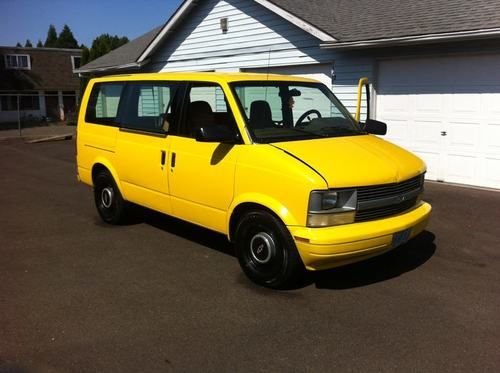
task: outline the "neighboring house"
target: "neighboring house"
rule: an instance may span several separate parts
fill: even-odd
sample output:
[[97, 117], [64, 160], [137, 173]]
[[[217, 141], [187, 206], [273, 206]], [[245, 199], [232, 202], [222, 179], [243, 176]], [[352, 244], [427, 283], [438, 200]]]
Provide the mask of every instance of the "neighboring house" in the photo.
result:
[[78, 69], [81, 74], [101, 74], [133, 72], [188, 71], [239, 71], [281, 73], [312, 77], [328, 85], [352, 112], [355, 108], [357, 80], [366, 75], [372, 82], [371, 117], [388, 123], [388, 139], [419, 154], [428, 164], [428, 179], [500, 188], [500, 1], [496, 0], [307, 0], [185, 0], [167, 23], [118, 49]]
[[[0, 128], [2, 122], [17, 122], [18, 116], [23, 120], [29, 120], [38, 121], [47, 118], [54, 121], [63, 120], [70, 114], [75, 113], [78, 102], [78, 94], [80, 87], [80, 79], [74, 70], [80, 67], [81, 49], [32, 48], [14, 47], [0, 47]], [[18, 111], [18, 96], [19, 98], [19, 114]]]

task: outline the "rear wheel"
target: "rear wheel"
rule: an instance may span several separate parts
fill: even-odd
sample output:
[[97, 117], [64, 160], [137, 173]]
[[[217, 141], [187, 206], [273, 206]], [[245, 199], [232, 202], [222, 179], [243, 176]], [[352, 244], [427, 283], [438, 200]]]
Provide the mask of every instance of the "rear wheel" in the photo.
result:
[[111, 174], [107, 171], [103, 170], [98, 173], [94, 180], [94, 199], [97, 210], [102, 220], [107, 223], [112, 224], [119, 224], [124, 220], [126, 207], [127, 207], [127, 202], [123, 200], [122, 196]]
[[240, 265], [247, 276], [256, 283], [268, 287], [278, 289], [293, 286], [303, 272], [304, 268], [294, 242], [288, 230], [278, 218], [266, 211], [257, 210], [246, 213], [239, 221], [236, 230], [236, 251]]

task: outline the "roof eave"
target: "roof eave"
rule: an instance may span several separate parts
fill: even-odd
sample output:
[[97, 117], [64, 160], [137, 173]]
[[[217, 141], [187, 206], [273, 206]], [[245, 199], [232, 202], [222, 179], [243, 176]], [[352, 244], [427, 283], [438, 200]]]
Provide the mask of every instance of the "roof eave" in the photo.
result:
[[185, 0], [168, 21], [159, 33], [142, 53], [136, 61], [139, 63], [143, 61], [151, 55], [157, 48], [164, 39], [166, 37], [170, 34], [172, 30], [188, 13], [190, 9], [196, 5], [199, 0]]
[[327, 43], [331, 42], [335, 42], [339, 41], [331, 35], [325, 32], [312, 24], [311, 24], [291, 13], [282, 8], [267, 0], [254, 0], [254, 1], [288, 21], [294, 24], [300, 28], [304, 31], [314, 36], [323, 42]]
[[484, 29], [465, 31], [446, 33], [440, 33], [401, 37], [366, 40], [347, 42], [323, 43], [319, 46], [324, 49], [351, 49], [370, 48], [394, 46], [400, 46], [418, 44], [426, 44], [444, 42], [461, 41], [479, 39], [492, 38], [500, 36], [500, 28], [496, 28], [492, 29]]
[[139, 68], [143, 66], [150, 60], [146, 60], [141, 63], [136, 62], [125, 64], [113, 66], [100, 67], [96, 68], [82, 69], [76, 69], [72, 71], [75, 73], [82, 74], [97, 73], [114, 71], [128, 69], [135, 69]]

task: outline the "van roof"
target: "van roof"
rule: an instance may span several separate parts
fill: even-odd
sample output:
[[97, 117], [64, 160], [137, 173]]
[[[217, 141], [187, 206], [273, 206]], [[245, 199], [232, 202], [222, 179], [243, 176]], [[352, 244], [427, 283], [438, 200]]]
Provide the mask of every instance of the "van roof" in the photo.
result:
[[219, 72], [171, 72], [167, 73], [151, 73], [129, 74], [113, 75], [91, 79], [96, 82], [123, 81], [160, 80], [180, 80], [210, 82], [215, 82], [220, 83], [224, 82], [251, 81], [267, 81], [265, 80], [280, 81], [309, 82], [318, 82], [317, 80], [296, 76], [273, 74], [251, 73]]

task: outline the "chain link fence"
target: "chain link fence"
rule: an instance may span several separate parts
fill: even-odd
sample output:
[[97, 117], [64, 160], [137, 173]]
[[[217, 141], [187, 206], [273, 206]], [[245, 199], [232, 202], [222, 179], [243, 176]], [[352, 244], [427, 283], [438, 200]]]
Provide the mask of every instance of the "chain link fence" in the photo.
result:
[[17, 129], [21, 137], [23, 129], [37, 127], [52, 125], [76, 125], [78, 110], [78, 94], [74, 91], [44, 91], [46, 92], [0, 93], [0, 131]]

